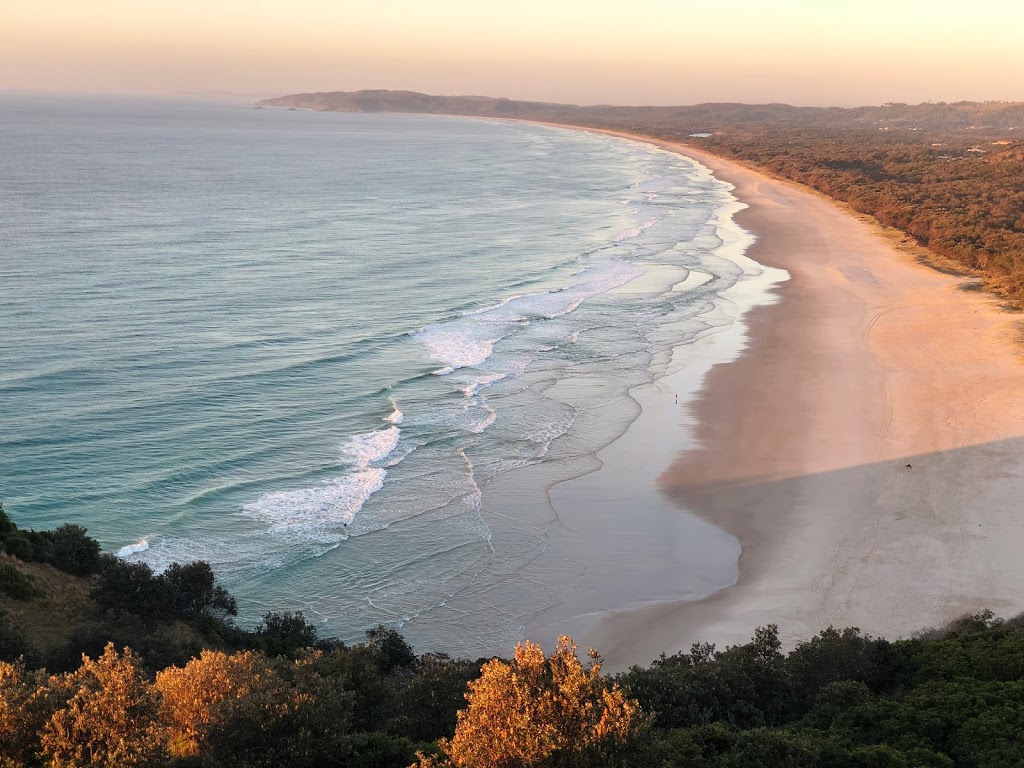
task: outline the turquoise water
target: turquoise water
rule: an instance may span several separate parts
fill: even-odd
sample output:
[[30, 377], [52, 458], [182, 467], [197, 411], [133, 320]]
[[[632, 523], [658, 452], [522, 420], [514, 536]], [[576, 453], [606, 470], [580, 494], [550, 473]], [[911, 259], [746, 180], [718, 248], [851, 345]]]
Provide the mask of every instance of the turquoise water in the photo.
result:
[[[445, 649], [470, 653], [502, 650], [525, 618], [548, 607], [542, 594], [522, 596], [514, 611], [485, 598], [431, 623], [425, 617], [468, 592], [500, 594], [512, 562], [543, 542], [495, 540], [487, 520], [486, 488], [506, 472], [543, 464], [571, 476], [637, 415], [627, 391], [659, 375], [672, 345], [699, 338], [725, 321], [710, 314], [719, 295], [739, 280], [744, 270], [715, 251], [723, 243], [714, 218], [731, 199], [726, 186], [683, 158], [632, 142], [533, 125], [421, 116], [322, 114], [205, 105], [116, 101], [46, 101], [5, 97], [0, 116], [0, 498], [20, 524], [41, 528], [71, 521], [87, 526], [108, 550], [161, 567], [174, 559], [207, 558], [241, 603], [243, 625], [270, 609], [304, 610], [326, 634], [351, 639], [379, 621], [398, 625], [415, 641], [428, 644], [455, 622], [461, 639]], [[571, 402], [546, 394], [565, 380], [580, 383]]]

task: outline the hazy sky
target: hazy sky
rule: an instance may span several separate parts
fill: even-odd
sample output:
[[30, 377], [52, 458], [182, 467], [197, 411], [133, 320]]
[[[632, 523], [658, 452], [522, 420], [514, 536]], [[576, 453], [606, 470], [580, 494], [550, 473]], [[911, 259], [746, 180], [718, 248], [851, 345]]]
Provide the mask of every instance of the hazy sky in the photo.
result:
[[301, 91], [377, 88], [409, 89], [442, 94], [476, 94], [580, 103], [665, 104], [730, 101], [849, 105], [901, 101], [989, 99], [1024, 100], [1024, 1], [976, 2], [941, 0], [587, 0], [105, 0], [0, 0], [0, 90], [129, 93], [229, 92], [254, 97]]

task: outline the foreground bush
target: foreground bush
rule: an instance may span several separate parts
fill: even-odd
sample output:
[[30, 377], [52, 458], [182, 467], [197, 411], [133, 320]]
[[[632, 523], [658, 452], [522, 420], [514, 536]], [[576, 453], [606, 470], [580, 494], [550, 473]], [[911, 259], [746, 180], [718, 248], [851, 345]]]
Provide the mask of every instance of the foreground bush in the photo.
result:
[[[590, 651], [590, 665], [585, 669], [577, 658], [575, 642], [563, 635], [550, 657], [546, 659], [540, 646], [529, 642], [520, 643], [510, 664], [496, 658], [484, 665], [479, 679], [470, 683], [466, 709], [459, 713], [454, 738], [440, 741], [439, 746], [452, 765], [462, 768], [497, 768], [538, 765], [557, 757], [568, 763], [588, 761], [607, 764], [612, 750], [625, 744], [645, 726], [645, 720], [636, 701], [627, 698], [617, 684], [610, 683], [600, 675], [600, 660], [595, 651]], [[444, 765], [430, 758], [421, 756], [421, 767]]]
[[90, 766], [97, 768], [129, 768], [152, 765], [163, 756], [164, 733], [158, 721], [158, 699], [150, 683], [144, 679], [135, 657], [128, 648], [120, 655], [111, 644], [97, 660], [86, 657], [78, 670], [50, 683], [51, 688], [71, 692], [67, 702], [50, 717], [42, 731], [40, 740], [43, 753], [54, 768], [74, 768]]

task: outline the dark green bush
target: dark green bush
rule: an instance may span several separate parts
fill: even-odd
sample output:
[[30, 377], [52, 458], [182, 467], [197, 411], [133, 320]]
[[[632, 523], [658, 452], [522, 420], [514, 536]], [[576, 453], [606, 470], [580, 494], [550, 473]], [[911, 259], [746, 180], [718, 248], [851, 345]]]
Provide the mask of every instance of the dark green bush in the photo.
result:
[[206, 561], [194, 561], [186, 564], [172, 563], [159, 578], [163, 579], [173, 594], [177, 610], [185, 616], [200, 617], [212, 617], [221, 619], [237, 615], [237, 605], [235, 599], [222, 587], [216, 584], [216, 580], [211, 566]]
[[6, 553], [25, 562], [34, 562], [40, 559], [37, 555], [37, 549], [27, 535], [21, 531], [7, 535], [3, 540], [3, 548]]
[[411, 668], [415, 666], [418, 660], [416, 655], [412, 648], [397, 630], [380, 625], [366, 632], [367, 645], [373, 652], [381, 671], [386, 674], [398, 668]]
[[0, 595], [5, 595], [17, 600], [26, 601], [43, 594], [32, 578], [19, 572], [15, 567], [8, 563], [0, 563]]
[[11, 622], [10, 618], [5, 612], [0, 612], [0, 662], [14, 662], [20, 657], [33, 658], [33, 650], [21, 630]]
[[280, 613], [268, 612], [260, 625], [255, 628], [256, 647], [269, 656], [279, 656], [294, 657], [301, 652], [313, 647], [317, 644], [317, 629], [307, 622], [301, 612], [292, 613], [288, 612]]
[[66, 524], [54, 531], [19, 530], [0, 505], [0, 546], [6, 553], [26, 562], [37, 562], [49, 564], [65, 572], [81, 576], [97, 573], [101, 564], [100, 545], [87, 534], [87, 530], [81, 526]]
[[131, 563], [106, 554], [102, 559], [97, 584], [90, 595], [101, 611], [117, 615], [132, 615], [148, 620], [165, 620], [173, 616], [175, 605], [174, 593], [166, 581], [159, 579], [147, 563]]
[[51, 554], [53, 564], [58, 568], [69, 573], [82, 576], [96, 573], [100, 565], [100, 547], [97, 541], [86, 535], [88, 529], [75, 525], [65, 524], [58, 528], [53, 534]]
[[17, 527], [3, 509], [2, 503], [0, 503], [0, 537], [4, 537], [16, 531]]

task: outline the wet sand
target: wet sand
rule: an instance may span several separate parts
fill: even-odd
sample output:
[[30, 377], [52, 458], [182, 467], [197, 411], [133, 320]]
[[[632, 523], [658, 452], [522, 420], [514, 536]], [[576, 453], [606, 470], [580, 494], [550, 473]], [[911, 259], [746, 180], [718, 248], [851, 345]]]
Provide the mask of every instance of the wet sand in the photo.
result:
[[[738, 360], [713, 367], [679, 421], [696, 438], [657, 479], [658, 488], [674, 503], [734, 535], [742, 547], [736, 583], [703, 600], [662, 600], [637, 608], [595, 611], [593, 605], [562, 605], [559, 626], [575, 630], [580, 643], [600, 649], [612, 670], [707, 641], [722, 645], [745, 641], [759, 624], [777, 623], [788, 645], [829, 626], [857, 626], [877, 636], [900, 637], [986, 607], [1004, 616], [1024, 610], [1024, 391], [1024, 366], [1017, 340], [1019, 316], [1001, 310], [993, 296], [960, 289], [968, 281], [928, 268], [890, 235], [820, 196], [685, 145], [652, 142], [699, 161], [735, 187], [734, 195], [749, 206], [735, 219], [759, 238], [747, 255], [760, 263], [788, 270], [792, 278], [775, 289], [782, 300], [747, 314], [747, 348]], [[664, 593], [665, 571], [652, 571], [651, 597]], [[533, 626], [543, 637], [555, 626]]]

